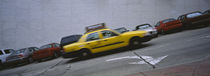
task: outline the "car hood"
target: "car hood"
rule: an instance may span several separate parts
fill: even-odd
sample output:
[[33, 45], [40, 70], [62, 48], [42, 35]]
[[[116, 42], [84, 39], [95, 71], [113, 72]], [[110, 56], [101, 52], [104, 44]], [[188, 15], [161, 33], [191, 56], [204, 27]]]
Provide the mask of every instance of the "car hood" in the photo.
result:
[[135, 31], [132, 31], [123, 33], [120, 35], [126, 35], [133, 34], [137, 34], [142, 33], [143, 34], [147, 33], [147, 31], [139, 30]]
[[7, 57], [7, 59], [15, 59], [19, 58], [18, 55], [22, 54], [24, 57], [25, 53], [19, 53], [17, 54], [12, 54]]

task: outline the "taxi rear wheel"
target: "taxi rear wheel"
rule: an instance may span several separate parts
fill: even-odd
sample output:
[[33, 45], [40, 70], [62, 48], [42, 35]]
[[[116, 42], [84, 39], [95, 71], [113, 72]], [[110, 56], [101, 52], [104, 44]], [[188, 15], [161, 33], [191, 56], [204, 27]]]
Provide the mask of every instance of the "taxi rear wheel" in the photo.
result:
[[81, 57], [84, 57], [92, 55], [91, 54], [89, 50], [83, 49], [81, 51]]

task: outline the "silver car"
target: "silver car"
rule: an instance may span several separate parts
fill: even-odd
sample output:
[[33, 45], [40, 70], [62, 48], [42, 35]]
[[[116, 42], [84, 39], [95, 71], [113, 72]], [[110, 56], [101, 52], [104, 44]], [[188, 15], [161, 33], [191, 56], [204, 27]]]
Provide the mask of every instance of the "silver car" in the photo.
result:
[[144, 24], [136, 26], [136, 30], [135, 28], [134, 31], [139, 30], [143, 30], [149, 32], [149, 36], [150, 35], [153, 37], [158, 37], [158, 34], [157, 29], [156, 29], [152, 26], [149, 24]]
[[0, 65], [4, 64], [6, 62], [6, 58], [13, 52], [15, 51], [12, 49], [0, 49]]
[[21, 63], [25, 62], [32, 63], [33, 61], [32, 56], [33, 52], [39, 50], [37, 47], [28, 47], [30, 48], [25, 48], [18, 50], [14, 52], [6, 58], [7, 64], [9, 65], [17, 63]]

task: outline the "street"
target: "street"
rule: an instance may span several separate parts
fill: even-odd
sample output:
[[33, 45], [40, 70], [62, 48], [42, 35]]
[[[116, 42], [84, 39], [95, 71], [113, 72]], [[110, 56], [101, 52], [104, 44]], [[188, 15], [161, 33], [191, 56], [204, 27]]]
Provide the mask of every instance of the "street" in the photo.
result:
[[46, 60], [42, 62], [35, 62], [31, 64], [23, 65], [0, 70], [0, 76], [124, 76], [129, 75], [135, 73], [141, 72], [170, 67], [178, 65], [190, 63], [202, 60], [207, 58], [210, 57], [210, 27], [206, 27], [204, 28], [194, 29], [163, 35], [158, 36], [160, 37], [155, 38], [148, 42], [144, 43], [138, 48], [133, 50], [129, 50], [124, 48], [94, 55], [94, 57], [86, 59], [70, 59], [72, 58], [66, 59], [60, 57], [56, 59], [52, 59]]

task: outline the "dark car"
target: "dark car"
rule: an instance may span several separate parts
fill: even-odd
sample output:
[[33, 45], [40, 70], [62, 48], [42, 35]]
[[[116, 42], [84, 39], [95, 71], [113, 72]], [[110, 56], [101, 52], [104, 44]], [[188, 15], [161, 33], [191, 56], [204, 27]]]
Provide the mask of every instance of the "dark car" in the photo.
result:
[[61, 49], [59, 44], [57, 43], [52, 43], [50, 44], [49, 44], [41, 46], [39, 50], [34, 52], [32, 56], [33, 59], [36, 60], [41, 61], [43, 59], [51, 57], [52, 58], [57, 58], [61, 53], [60, 49], [61, 51]]
[[181, 20], [182, 23], [185, 28], [198, 27], [201, 25], [206, 25], [210, 23], [210, 14], [203, 14], [199, 11], [195, 11], [197, 12], [193, 12], [182, 15], [178, 17], [178, 20]]
[[120, 33], [124, 33], [130, 31], [128, 30], [124, 27], [120, 27], [122, 28], [113, 29], [116, 31]]
[[[63, 46], [74, 43], [78, 41], [82, 35], [72, 35], [68, 36], [61, 38], [60, 45], [62, 51], [63, 51]], [[60, 52], [62, 53], [62, 57], [67, 58], [68, 58], [64, 53], [64, 52]]]
[[183, 26], [180, 20], [177, 20], [173, 18], [168, 18], [170, 19], [166, 19], [158, 22], [155, 26], [156, 30], [157, 28], [158, 33], [163, 33], [161, 34], [166, 33], [177, 29], [181, 30], [182, 26]]
[[60, 47], [63, 48], [63, 46], [73, 43], [78, 41], [82, 35], [69, 35], [71, 36], [62, 37], [60, 43]]
[[210, 10], [207, 10], [202, 13], [204, 14], [210, 14]]
[[36, 47], [28, 47], [30, 48], [25, 48], [18, 50], [17, 50], [7, 57], [6, 60], [8, 64], [22, 63], [27, 62], [28, 63], [32, 63], [33, 61], [32, 56], [33, 52], [38, 51], [36, 50], [40, 50]]

